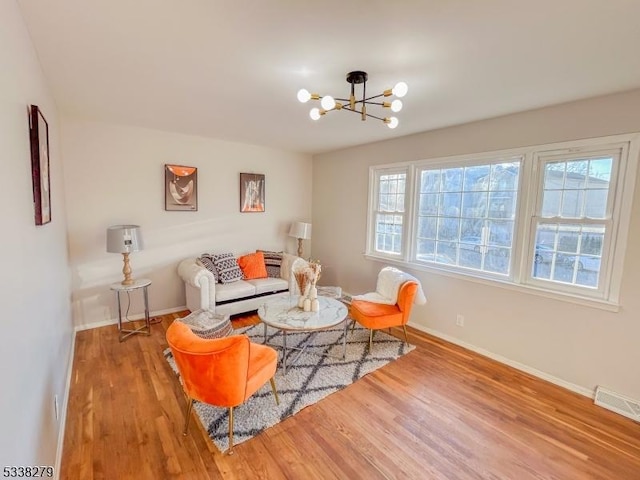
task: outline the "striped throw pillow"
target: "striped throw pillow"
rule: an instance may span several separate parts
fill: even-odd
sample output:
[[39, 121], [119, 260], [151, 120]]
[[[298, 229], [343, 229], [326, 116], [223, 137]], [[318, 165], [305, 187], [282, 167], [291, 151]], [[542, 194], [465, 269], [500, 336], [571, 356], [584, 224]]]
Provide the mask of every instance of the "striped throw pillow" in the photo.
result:
[[197, 259], [197, 263], [199, 264], [208, 270], [213, 274], [215, 283], [219, 282], [219, 277], [218, 272], [215, 266], [214, 261], [213, 255], [208, 254], [204, 253]]
[[281, 278], [281, 268], [283, 256], [282, 252], [267, 251], [261, 250], [257, 250], [257, 252], [262, 252], [264, 256], [264, 261], [266, 268], [267, 272], [267, 276], [271, 278]]

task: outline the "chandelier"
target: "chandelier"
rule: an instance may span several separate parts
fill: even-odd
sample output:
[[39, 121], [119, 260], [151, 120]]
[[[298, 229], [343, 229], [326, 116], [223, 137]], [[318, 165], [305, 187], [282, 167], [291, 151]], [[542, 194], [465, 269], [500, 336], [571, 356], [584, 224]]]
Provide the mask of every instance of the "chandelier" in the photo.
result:
[[[399, 98], [404, 97], [409, 89], [405, 82], [399, 82], [391, 89], [386, 90], [380, 94], [368, 97], [366, 91], [366, 83], [369, 75], [363, 71], [352, 71], [347, 74], [346, 80], [351, 86], [351, 90], [349, 98], [335, 98], [329, 95], [321, 96], [304, 89], [299, 90], [297, 97], [300, 102], [305, 103], [311, 100], [320, 100], [320, 108], [315, 107], [311, 109], [309, 114], [312, 120], [317, 120], [322, 116], [333, 110], [346, 110], [359, 114], [364, 122], [368, 116], [382, 121], [391, 129], [398, 127], [398, 120], [395, 116], [385, 117], [374, 115], [367, 112], [367, 105], [376, 105], [385, 109], [389, 109], [393, 112], [399, 112], [403, 106], [402, 102]], [[355, 90], [357, 85], [362, 85], [362, 94], [360, 99], [356, 99]], [[392, 96], [399, 97], [391, 101], [373, 101]]]

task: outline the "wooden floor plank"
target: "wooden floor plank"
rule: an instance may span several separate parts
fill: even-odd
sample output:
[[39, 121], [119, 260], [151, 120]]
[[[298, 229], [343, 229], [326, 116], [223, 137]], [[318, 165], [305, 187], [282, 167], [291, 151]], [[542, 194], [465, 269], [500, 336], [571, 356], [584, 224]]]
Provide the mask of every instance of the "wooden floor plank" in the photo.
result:
[[[183, 437], [185, 399], [176, 376], [162, 355], [167, 346], [165, 332], [171, 322], [189, 312], [159, 316], [150, 336], [136, 335], [120, 343], [115, 325], [77, 333], [60, 478], [69, 479], [256, 479], [316, 478], [321, 479], [365, 478], [370, 479], [414, 478], [475, 480], [480, 479], [561, 479], [640, 480], [640, 424], [594, 405], [591, 400], [422, 332], [409, 329], [411, 342], [417, 346], [413, 352], [305, 409], [237, 447], [231, 456], [219, 453], [194, 415], [188, 435]], [[254, 313], [234, 319], [234, 328], [259, 322]], [[402, 331], [394, 328], [391, 333], [402, 338]]]

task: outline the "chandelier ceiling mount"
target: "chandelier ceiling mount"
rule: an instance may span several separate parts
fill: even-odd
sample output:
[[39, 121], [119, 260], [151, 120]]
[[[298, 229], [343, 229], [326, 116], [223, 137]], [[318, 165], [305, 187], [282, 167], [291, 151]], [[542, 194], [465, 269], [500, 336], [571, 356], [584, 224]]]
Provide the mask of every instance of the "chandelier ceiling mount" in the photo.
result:
[[[333, 110], [344, 110], [357, 113], [361, 116], [361, 120], [365, 121], [368, 117], [380, 120], [390, 128], [396, 128], [398, 124], [398, 120], [395, 116], [385, 117], [371, 114], [367, 112], [367, 105], [372, 105], [381, 107], [384, 109], [389, 109], [394, 112], [399, 112], [403, 106], [402, 101], [398, 99], [405, 96], [408, 90], [408, 85], [404, 82], [399, 82], [391, 89], [385, 90], [381, 93], [373, 96], [367, 97], [366, 88], [366, 83], [369, 75], [365, 72], [356, 70], [348, 73], [345, 80], [350, 84], [351, 88], [349, 98], [337, 98], [327, 95], [322, 96], [316, 93], [310, 93], [306, 89], [302, 89], [298, 92], [297, 97], [300, 102], [305, 103], [311, 100], [319, 100], [321, 108], [313, 107], [309, 114], [313, 120], [317, 120], [322, 116]], [[362, 94], [359, 99], [356, 99], [356, 85], [362, 85]], [[382, 99], [391, 96], [399, 97], [390, 102], [382, 101]]]

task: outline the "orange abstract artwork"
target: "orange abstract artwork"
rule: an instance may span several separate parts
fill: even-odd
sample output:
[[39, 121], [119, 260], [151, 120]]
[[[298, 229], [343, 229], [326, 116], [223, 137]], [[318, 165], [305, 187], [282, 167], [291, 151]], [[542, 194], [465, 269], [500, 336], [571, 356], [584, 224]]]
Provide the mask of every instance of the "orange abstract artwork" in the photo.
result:
[[171, 165], [167, 164], [165, 167], [165, 210], [172, 211], [197, 211], [197, 168], [178, 165]]
[[265, 212], [265, 174], [241, 173], [240, 176], [240, 212]]

